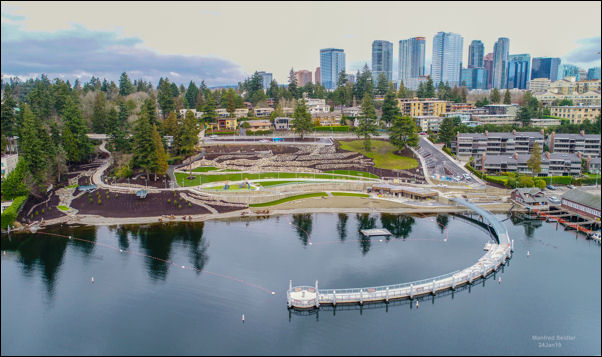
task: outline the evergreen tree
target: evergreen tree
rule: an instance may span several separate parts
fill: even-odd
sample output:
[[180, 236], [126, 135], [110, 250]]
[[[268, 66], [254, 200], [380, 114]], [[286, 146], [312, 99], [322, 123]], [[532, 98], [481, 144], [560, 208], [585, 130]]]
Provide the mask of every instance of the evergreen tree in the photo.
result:
[[[154, 125], [160, 125], [158, 119], [156, 103], [155, 96], [151, 93], [150, 97], [145, 100], [141, 108], [141, 111], [145, 111], [148, 116], [148, 119], [151, 126]], [[164, 117], [168, 115], [168, 113], [164, 112], [163, 113]]]
[[383, 95], [387, 92], [388, 88], [388, 81], [384, 73], [380, 73], [377, 79], [376, 92], [377, 95]]
[[[172, 88], [170, 84], [168, 79], [163, 80], [161, 77], [158, 89], [158, 102], [163, 114], [163, 119], [167, 116], [169, 112], [173, 111], [175, 108], [175, 102]], [[176, 87], [176, 93], [178, 90], [176, 85]]]
[[135, 89], [128, 76], [126, 72], [123, 72], [120, 77], [119, 82], [119, 95], [123, 96], [127, 96], [132, 93], [134, 93]]
[[308, 111], [304, 99], [302, 99], [295, 109], [293, 116], [292, 126], [294, 131], [300, 134], [302, 140], [304, 137], [305, 133], [313, 131], [313, 124], [311, 119], [311, 115]]
[[208, 95], [206, 99], [205, 105], [203, 109], [204, 114], [203, 115], [202, 119], [203, 119], [205, 123], [213, 123], [217, 122], [217, 118], [216, 107], [213, 95]]
[[440, 125], [439, 132], [439, 140], [445, 144], [445, 146], [450, 147], [453, 139], [455, 135], [455, 128], [454, 121], [451, 117], [447, 117], [443, 119]]
[[[165, 135], [174, 136], [172, 137], [176, 138], [179, 130], [176, 113], [172, 112], [168, 115], [168, 116], [166, 120], [164, 122], [163, 127]], [[186, 115], [188, 112], [190, 111], [186, 111]]]
[[377, 127], [375, 123], [376, 116], [376, 112], [374, 108], [373, 100], [370, 94], [367, 92], [363, 99], [361, 107], [362, 109], [362, 114], [359, 118], [358, 122], [358, 126], [355, 128], [355, 132], [358, 137], [364, 137], [364, 147], [365, 151], [370, 152], [371, 150], [371, 145], [370, 136], [377, 133]]
[[186, 108], [189, 109], [196, 108], [196, 104], [198, 93], [199, 93], [198, 88], [194, 82], [190, 81], [188, 88], [185, 95], [186, 101], [187, 99], [187, 104]]
[[504, 96], [504, 98], [503, 103], [506, 104], [511, 104], [511, 97], [510, 93], [508, 89], [506, 89]]
[[296, 76], [293, 68], [292, 67], [289, 73], [289, 80], [288, 89], [291, 94], [293, 98], [298, 98], [298, 84]]
[[436, 97], [435, 93], [435, 89], [431, 77], [429, 76], [424, 87], [425, 93], [424, 93], [426, 98], [434, 98]]
[[6, 177], [0, 186], [3, 199], [11, 200], [19, 196], [29, 195], [29, 189], [26, 184], [27, 166], [23, 158], [19, 158], [15, 169], [10, 172]]
[[95, 98], [93, 106], [92, 124], [92, 128], [95, 133], [105, 133], [107, 125], [106, 120], [106, 97], [104, 92], [98, 92]]
[[337, 87], [344, 87], [348, 81], [345, 71], [341, 71], [338, 75], [337, 82]]
[[[130, 147], [130, 143], [127, 137], [128, 129], [128, 125], [127, 120], [129, 116], [129, 112], [127, 107], [124, 101], [119, 101], [119, 111], [117, 115], [117, 121], [116, 125], [110, 128], [110, 141], [114, 150], [120, 152], [129, 152]], [[113, 113], [108, 116], [112, 117]]]
[[234, 112], [236, 108], [235, 97], [235, 93], [233, 89], [231, 89], [227, 91], [226, 102], [226, 108], [231, 117], [235, 116], [234, 115]]
[[497, 104], [500, 103], [501, 99], [501, 96], [499, 91], [497, 88], [493, 88], [493, 89], [490, 95], [490, 99], [491, 103]]
[[166, 175], [168, 168], [168, 157], [164, 149], [162, 140], [157, 129], [156, 125], [153, 125], [152, 130], [152, 139], [154, 151], [153, 156], [154, 164], [153, 162], [152, 168], [155, 175], [155, 182], [157, 179], [157, 175]]
[[391, 127], [389, 129], [389, 141], [399, 150], [403, 150], [407, 146], [413, 147], [417, 147], [419, 139], [417, 134], [416, 125], [414, 119], [408, 116], [401, 116], [400, 114], [396, 114], [393, 119]]
[[200, 90], [199, 90], [195, 101], [195, 105], [194, 110], [195, 108], [197, 112], [202, 112], [204, 109], [204, 105], [203, 92]]
[[51, 156], [51, 141], [41, 120], [34, 115], [26, 104], [23, 108], [23, 125], [19, 141], [19, 154], [24, 163], [26, 168], [25, 181], [31, 193], [38, 196], [43, 192], [44, 186], [48, 179], [47, 170], [48, 172], [48, 163]]
[[395, 92], [391, 89], [389, 89], [386, 94], [384, 100], [382, 107], [382, 114], [381, 119], [387, 124], [391, 123], [396, 115], [400, 115], [400, 111], [398, 107], [396, 98], [395, 97]]
[[[197, 121], [192, 112], [188, 111], [185, 116], [183, 121], [181, 130], [179, 138], [179, 145], [180, 153], [186, 156], [188, 156], [195, 152], [195, 147], [198, 142], [198, 135], [200, 130], [197, 124]], [[189, 164], [189, 170], [191, 170], [192, 157], [190, 157]], [[192, 176], [191, 171], [189, 176]]]
[[81, 113], [76, 103], [69, 96], [65, 104], [63, 118], [64, 126], [63, 130], [64, 148], [67, 153], [67, 161], [74, 163], [80, 163], [88, 160], [92, 154], [93, 150], [93, 145], [87, 134], [87, 129]]
[[17, 102], [13, 96], [13, 90], [7, 86], [4, 90], [1, 105], [1, 128], [2, 134], [8, 136], [12, 136], [16, 134], [17, 128], [17, 117], [15, 113], [15, 110], [17, 106]]
[[267, 91], [266, 94], [269, 98], [278, 99], [278, 85], [276, 80], [272, 80], [270, 84], [270, 86]]
[[155, 149], [152, 134], [152, 128], [146, 111], [142, 111], [139, 116], [135, 124], [133, 136], [133, 163], [134, 167], [138, 167], [143, 169], [147, 177], [149, 181], [149, 174], [154, 167], [155, 163], [154, 157]]

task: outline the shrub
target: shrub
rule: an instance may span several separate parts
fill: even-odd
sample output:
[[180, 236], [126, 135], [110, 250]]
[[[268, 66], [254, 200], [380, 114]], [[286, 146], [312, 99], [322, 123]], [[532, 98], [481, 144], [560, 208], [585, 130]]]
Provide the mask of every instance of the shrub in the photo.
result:
[[350, 130], [349, 126], [347, 125], [342, 125], [338, 126], [322, 126], [314, 127], [314, 131], [322, 131], [331, 132], [329, 131], [336, 132], [349, 132]]
[[540, 189], [544, 189], [546, 186], [546, 181], [542, 179], [536, 179], [535, 182], [535, 186]]
[[180, 205], [178, 205], [178, 208], [181, 209], [183, 207]]
[[24, 182], [26, 170], [26, 165], [23, 160], [19, 159], [15, 169], [9, 173], [2, 183], [1, 188], [1, 193], [4, 198], [9, 200], [15, 198], [22, 196], [26, 196], [29, 192]]
[[91, 196], [89, 199], [90, 204], [91, 203], [93, 203], [93, 199]]
[[519, 176], [518, 179], [518, 186], [521, 187], [534, 187], [534, 182], [532, 178], [527, 176]]
[[115, 175], [120, 178], [128, 178], [132, 176], [133, 172], [133, 170], [128, 166], [130, 165], [124, 165], [115, 171]]
[[118, 198], [118, 194], [116, 193], [114, 196], [115, 200], [116, 199]]
[[506, 184], [506, 187], [511, 188], [515, 188], [517, 183], [517, 182], [516, 178], [510, 177], [509, 177]]
[[35, 212], [35, 216], [38, 216], [39, 215], [39, 211], [37, 209]]
[[102, 202], [100, 198], [98, 200], [98, 205], [101, 205]]
[[167, 201], [169, 203], [171, 203], [171, 199], [169, 197]]
[[188, 207], [191, 207], [192, 205], [189, 201], [188, 203]]
[[173, 202], [175, 207], [176, 205], [177, 207], [178, 203], [175, 199]]
[[44, 214], [45, 213], [45, 209], [43, 207], [41, 210], [41, 214]]
[[[1, 227], [5, 229], [14, 222], [17, 217], [18, 212], [20, 208], [28, 196], [19, 196], [14, 199], [12, 204], [3, 211], [1, 215]], [[33, 218], [33, 215], [30, 217]]]

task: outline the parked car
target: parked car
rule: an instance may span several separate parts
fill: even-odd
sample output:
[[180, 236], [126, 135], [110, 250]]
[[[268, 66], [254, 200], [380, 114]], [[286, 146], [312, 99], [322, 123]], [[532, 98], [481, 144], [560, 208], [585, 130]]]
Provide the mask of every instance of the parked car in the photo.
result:
[[550, 190], [556, 190], [556, 187], [552, 185], [547, 185], [546, 188]]
[[551, 196], [553, 197], [549, 197], [548, 200], [552, 203], [556, 204], [560, 204], [561, 202], [559, 198], [555, 196]]
[[575, 189], [576, 187], [575, 186], [571, 184], [572, 185], [568, 185], [567, 188], [570, 189]]
[[211, 135], [210, 138], [214, 139], [218, 137], [217, 135]]

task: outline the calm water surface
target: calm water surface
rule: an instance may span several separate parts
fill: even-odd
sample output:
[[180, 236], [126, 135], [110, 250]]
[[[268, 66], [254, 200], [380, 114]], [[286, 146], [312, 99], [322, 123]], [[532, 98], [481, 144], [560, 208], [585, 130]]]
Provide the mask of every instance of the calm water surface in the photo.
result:
[[[307, 214], [189, 224], [121, 226], [117, 227], [56, 227], [45, 231], [88, 240], [96, 244], [43, 234], [2, 237], [1, 302], [1, 355], [54, 354], [296, 354], [375, 355], [426, 354], [601, 354], [600, 246], [554, 224], [512, 219], [504, 221], [515, 244], [515, 253], [508, 265], [494, 277], [457, 293], [423, 298], [418, 309], [408, 301], [348, 308], [323, 308], [317, 313], [290, 313], [286, 307], [286, 292], [290, 279], [294, 285], [313, 285], [317, 279], [321, 288], [344, 288], [374, 286], [427, 278], [465, 268], [478, 260], [490, 238], [479, 228], [453, 216], [422, 217], [378, 214]], [[358, 229], [388, 227], [394, 238], [363, 240]]]

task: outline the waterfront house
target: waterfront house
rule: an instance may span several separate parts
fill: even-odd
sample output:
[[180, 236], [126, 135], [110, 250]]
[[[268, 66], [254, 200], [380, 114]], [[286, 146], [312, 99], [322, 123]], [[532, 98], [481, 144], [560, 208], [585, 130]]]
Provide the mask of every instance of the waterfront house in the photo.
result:
[[544, 192], [536, 188], [518, 188], [511, 191], [511, 199], [516, 202], [525, 206], [530, 206], [528, 207], [537, 206], [548, 206], [548, 202], [545, 196]]
[[579, 213], [581, 215], [599, 220], [601, 216], [601, 196], [592, 194], [578, 189], [573, 189], [568, 191], [561, 196], [561, 205], [562, 209]]

